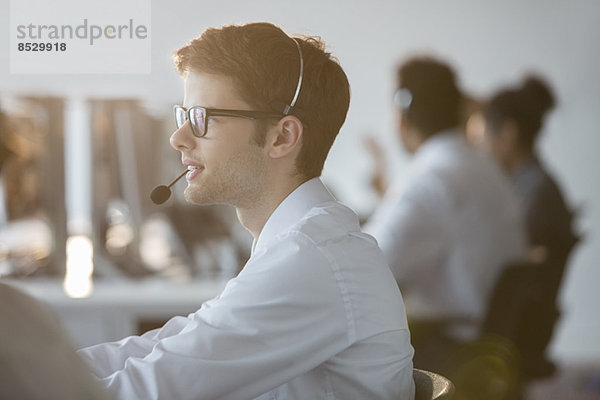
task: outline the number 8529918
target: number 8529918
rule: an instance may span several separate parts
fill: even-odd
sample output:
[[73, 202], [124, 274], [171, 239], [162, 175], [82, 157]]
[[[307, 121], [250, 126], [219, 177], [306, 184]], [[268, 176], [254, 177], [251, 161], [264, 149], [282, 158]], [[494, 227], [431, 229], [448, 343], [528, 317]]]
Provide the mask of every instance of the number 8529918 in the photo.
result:
[[67, 47], [66, 43], [62, 42], [57, 42], [53, 43], [49, 42], [40, 43], [34, 42], [33, 43], [27, 42], [20, 42], [17, 46], [18, 51], [27, 51], [42, 52], [47, 51], [45, 52], [54, 51], [66, 51]]

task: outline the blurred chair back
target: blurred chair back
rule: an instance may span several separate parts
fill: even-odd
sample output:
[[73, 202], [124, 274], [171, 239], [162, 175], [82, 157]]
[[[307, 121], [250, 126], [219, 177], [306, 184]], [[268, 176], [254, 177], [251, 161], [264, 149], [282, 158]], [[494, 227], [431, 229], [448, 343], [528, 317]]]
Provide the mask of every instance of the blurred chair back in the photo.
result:
[[546, 349], [552, 337], [555, 326], [560, 314], [557, 305], [557, 297], [570, 253], [578, 240], [574, 237], [572, 243], [562, 252], [560, 257], [552, 257], [539, 262], [525, 260], [509, 263], [498, 278], [488, 303], [479, 338], [471, 342], [451, 348], [445, 356], [445, 362], [439, 365], [439, 371], [450, 378], [455, 386], [455, 399], [516, 399], [523, 398], [523, 390], [527, 383], [535, 379], [551, 376], [555, 370], [554, 364], [545, 357]]
[[510, 264], [500, 276], [488, 304], [487, 314], [482, 327], [482, 335], [497, 335], [509, 340], [514, 346], [520, 360], [520, 374], [523, 381], [550, 376], [555, 370], [554, 365], [546, 359], [545, 352], [553, 334], [554, 328], [560, 315], [556, 301], [565, 266], [566, 260], [538, 263], [527, 261], [521, 261]]
[[413, 373], [413, 377], [415, 384], [415, 400], [446, 400], [451, 399], [454, 393], [454, 386], [452, 382], [444, 376], [428, 371], [414, 368]]

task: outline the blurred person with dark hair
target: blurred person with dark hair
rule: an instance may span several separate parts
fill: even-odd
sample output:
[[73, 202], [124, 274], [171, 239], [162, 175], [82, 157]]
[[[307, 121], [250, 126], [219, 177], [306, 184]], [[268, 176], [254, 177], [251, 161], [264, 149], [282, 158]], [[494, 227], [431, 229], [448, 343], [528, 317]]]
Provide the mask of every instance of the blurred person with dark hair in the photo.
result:
[[365, 226], [365, 230], [375, 236], [386, 257], [404, 297], [415, 354], [415, 367], [435, 370], [453, 345], [476, 338], [486, 310], [487, 300], [504, 265], [510, 260], [521, 257], [525, 249], [525, 241], [518, 201], [508, 181], [496, 165], [466, 143], [462, 130], [462, 97], [455, 81], [454, 72], [445, 64], [430, 57], [416, 57], [399, 66], [395, 100], [398, 110], [400, 136], [405, 149], [414, 156], [406, 175], [388, 189], [380, 205]]
[[1, 108], [0, 109], [0, 229], [6, 224], [8, 220], [8, 216], [6, 208], [6, 200], [4, 178], [4, 167], [7, 161], [12, 153], [6, 145], [6, 141], [8, 133], [8, 130], [6, 118]]
[[0, 106], [0, 173], [2, 172], [6, 161], [12, 154], [6, 145], [6, 142], [8, 134], [8, 124], [6, 120], [6, 117]]
[[498, 162], [511, 178], [523, 205], [527, 232], [531, 249], [531, 256], [536, 260], [543, 261], [547, 259], [564, 263], [577, 237], [573, 230], [573, 213], [569, 208], [560, 188], [538, 156], [536, 148], [544, 117], [555, 105], [555, 99], [547, 83], [538, 77], [530, 76], [525, 79], [520, 87], [502, 89], [495, 94], [484, 104], [483, 113], [485, 127], [482, 145]]
[[289, 36], [271, 23], [254, 23], [210, 29], [176, 52], [175, 63], [184, 80], [184, 106], [175, 106], [177, 129], [170, 138], [172, 147], [180, 152], [187, 174], [186, 201], [198, 205], [223, 203], [235, 206], [239, 221], [254, 237], [251, 257], [237, 276], [230, 280], [221, 294], [187, 317], [173, 317], [162, 328], [116, 342], [97, 345], [80, 351], [101, 381], [117, 398], [212, 399], [412, 399], [415, 391], [412, 375], [412, 348], [401, 294], [374, 238], [361, 232], [356, 213], [336, 201], [319, 179], [326, 156], [345, 119], [350, 100], [349, 85], [344, 71], [318, 38]]
[[545, 353], [560, 314], [557, 299], [560, 287], [569, 256], [579, 238], [573, 227], [574, 214], [569, 207], [558, 184], [541, 161], [536, 148], [545, 116], [555, 105], [554, 95], [546, 82], [537, 76], [527, 76], [520, 86], [501, 89], [485, 102], [481, 113], [484, 121], [483, 134], [478, 143], [491, 154], [512, 180], [524, 210], [526, 230], [530, 246], [528, 258], [530, 263], [529, 270], [535, 272], [535, 281], [529, 286], [535, 297], [520, 307], [519, 329], [515, 340], [522, 355], [522, 374], [527, 379], [550, 375], [556, 367], [548, 360]]

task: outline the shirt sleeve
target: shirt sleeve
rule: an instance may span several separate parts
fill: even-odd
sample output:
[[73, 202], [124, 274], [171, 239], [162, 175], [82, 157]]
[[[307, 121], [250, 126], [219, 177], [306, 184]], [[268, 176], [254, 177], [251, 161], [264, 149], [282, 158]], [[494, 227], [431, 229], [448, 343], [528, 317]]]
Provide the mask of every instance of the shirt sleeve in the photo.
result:
[[97, 368], [103, 372], [114, 370], [110, 375], [102, 377], [101, 381], [117, 398], [246, 399], [258, 396], [321, 364], [349, 345], [346, 314], [336, 281], [325, 254], [301, 234], [291, 234], [288, 238], [271, 247], [268, 251], [254, 256], [237, 278], [231, 280], [219, 297], [204, 304], [201, 309], [185, 318], [170, 322], [162, 330], [140, 337], [127, 339], [115, 345], [103, 345], [83, 352], [90, 363], [106, 364], [108, 368]]
[[404, 289], [407, 280], [414, 278], [416, 274], [425, 274], [431, 271], [418, 271], [420, 267], [441, 265], [448, 245], [444, 220], [448, 217], [444, 212], [444, 200], [447, 196], [443, 189], [443, 185], [432, 176], [421, 176], [419, 180], [412, 178], [402, 187], [396, 185], [385, 197], [380, 206], [363, 229], [375, 237], [399, 285]]
[[188, 322], [187, 318], [178, 316], [170, 319], [162, 328], [150, 331], [140, 336], [132, 336], [117, 342], [105, 343], [81, 349], [77, 353], [85, 360], [86, 360], [92, 371], [98, 378], [104, 378], [123, 368], [128, 358], [133, 357], [142, 358], [148, 355], [159, 340], [179, 333]]

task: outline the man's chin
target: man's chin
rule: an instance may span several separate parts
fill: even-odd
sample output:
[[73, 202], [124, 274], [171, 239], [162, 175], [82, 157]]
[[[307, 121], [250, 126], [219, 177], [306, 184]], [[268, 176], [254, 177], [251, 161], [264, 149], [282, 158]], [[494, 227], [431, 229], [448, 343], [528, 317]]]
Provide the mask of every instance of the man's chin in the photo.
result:
[[219, 204], [219, 202], [214, 199], [209, 197], [198, 188], [188, 187], [184, 190], [184, 198], [187, 203], [195, 205], [210, 205]]
[[205, 204], [205, 202], [202, 198], [198, 192], [198, 189], [192, 188], [188, 186], [185, 190], [184, 193], [184, 198], [186, 201], [188, 203], [196, 205], [201, 205]]

